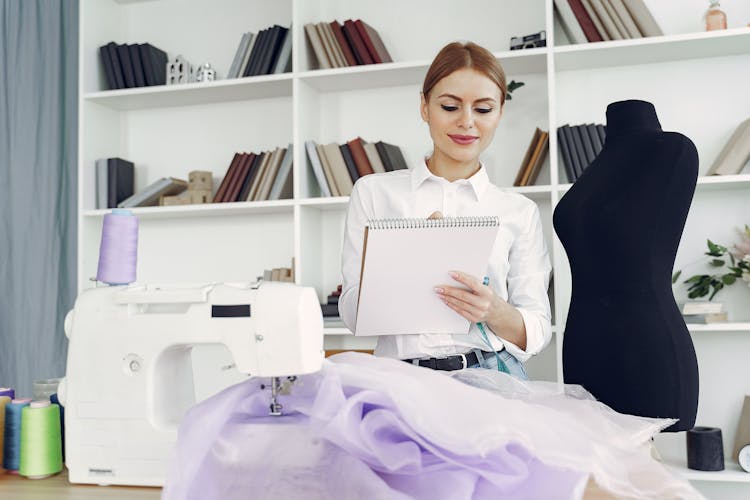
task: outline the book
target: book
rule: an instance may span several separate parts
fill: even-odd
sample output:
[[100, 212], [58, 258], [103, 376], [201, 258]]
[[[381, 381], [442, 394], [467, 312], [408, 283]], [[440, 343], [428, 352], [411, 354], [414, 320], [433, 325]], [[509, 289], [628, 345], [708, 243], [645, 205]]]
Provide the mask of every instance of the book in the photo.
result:
[[570, 148], [566, 137], [563, 130], [567, 125], [557, 128], [558, 139], [563, 161], [563, 166], [569, 183], [574, 183], [576, 179]]
[[555, 9], [558, 13], [558, 17], [565, 32], [572, 43], [578, 44], [587, 42], [586, 34], [577, 20], [573, 10], [567, 0], [554, 0], [554, 5]]
[[331, 60], [335, 62], [335, 67], [347, 67], [348, 64], [344, 56], [343, 51], [339, 45], [333, 33], [333, 31], [329, 23], [322, 22], [317, 25], [322, 38], [328, 45]]
[[622, 0], [633, 19], [639, 30], [645, 37], [656, 36], [662, 36], [663, 32], [649, 10], [646, 6], [643, 0]]
[[[322, 146], [325, 158], [330, 166], [331, 172], [339, 192], [339, 196], [350, 196], [353, 187], [353, 183], [346, 166], [344, 159], [337, 143], [330, 143]], [[355, 156], [353, 150], [351, 155]]]
[[472, 324], [443, 303], [433, 288], [445, 283], [460, 286], [448, 273], [454, 269], [481, 278], [486, 273], [491, 251], [498, 234], [499, 218], [494, 216], [478, 216], [436, 219], [392, 219], [370, 220], [365, 227], [356, 322], [354, 334], [358, 336], [441, 333], [446, 334], [467, 334]]
[[609, 0], [612, 6], [616, 12], [619, 18], [622, 22], [626, 31], [630, 38], [642, 38], [643, 36], [626, 7], [623, 0]]
[[134, 72], [129, 49], [126, 44], [122, 44], [116, 46], [125, 82], [125, 86], [128, 88], [134, 88], [137, 86], [135, 80]]
[[127, 46], [130, 56], [133, 69], [136, 87], [142, 87], [146, 86], [146, 84], [143, 66], [140, 54], [140, 47], [136, 44], [131, 44]]
[[367, 49], [365, 44], [360, 35], [354, 23], [351, 19], [344, 20], [343, 29], [345, 36], [357, 59], [359, 64], [373, 64], [374, 62]]
[[514, 181], [512, 186], [522, 186], [521, 182], [524, 176], [524, 174], [527, 168], [530, 168], [530, 161], [538, 140], [541, 133], [541, 128], [536, 127], [531, 140], [529, 144]]
[[728, 312], [719, 312], [721, 313], [701, 314], [687, 315], [683, 315], [683, 318], [686, 324], [709, 324], [723, 322], [728, 322]]
[[572, 141], [572, 149], [576, 151], [578, 162], [576, 165], [576, 177], [579, 178], [589, 163], [585, 153], [579, 129], [575, 126], [572, 126], [567, 129], [571, 135], [569, 137]]
[[248, 173], [245, 178], [238, 196], [238, 201], [248, 201], [248, 197], [255, 177], [258, 173], [260, 166], [263, 162], [265, 154], [261, 152], [260, 154], [256, 154], [251, 165]]
[[581, 0], [567, 0], [574, 14], [588, 41], [593, 42], [603, 41], [603, 39], [595, 24]]
[[712, 314], [717, 314], [723, 312], [723, 304], [718, 302], [706, 301], [686, 301], [682, 305], [681, 311], [683, 315]]
[[528, 175], [522, 179], [522, 185], [527, 186], [534, 185], [544, 163], [548, 149], [548, 141], [549, 133], [546, 131], [542, 131], [537, 143], [537, 145], [531, 159], [529, 168], [527, 169]]
[[332, 196], [337, 197], [342, 195], [332, 171], [331, 166], [323, 149], [322, 145], [316, 144], [315, 148], [322, 167], [327, 183], [331, 192]]
[[331, 193], [322, 165], [318, 156], [315, 141], [309, 140], [305, 142], [305, 147], [310, 164], [321, 191], [321, 196], [330, 197]]
[[160, 197], [165, 196], [169, 196], [178, 194], [187, 189], [188, 183], [183, 180], [169, 177], [167, 178], [161, 178], [118, 204], [118, 208], [129, 208], [147, 206], [153, 206], [158, 205]]
[[359, 137], [347, 142], [358, 172], [359, 172], [360, 177], [374, 173], [374, 171], [371, 165], [363, 146], [363, 140]]
[[293, 161], [293, 147], [291, 143], [287, 147], [279, 167], [278, 172], [270, 191], [268, 198], [270, 200], [276, 200], [281, 199], [281, 195], [283, 190], [284, 185], [291, 176]]
[[750, 159], [750, 117], [737, 127], [728, 141], [725, 145], [709, 170], [706, 175], [735, 175], [740, 173], [745, 167]]
[[258, 38], [258, 34], [251, 33], [250, 38], [245, 48], [243, 53], [242, 58], [237, 69], [235, 78], [242, 78], [248, 66], [253, 49]]
[[126, 86], [121, 63], [117, 46], [114, 42], [109, 42], [107, 46], [111, 62], [115, 78], [116, 85], [115, 89], [122, 89], [126, 88]]
[[605, 28], [592, 6], [590, 0], [580, 0], [589, 17], [595, 26], [596, 29], [603, 41], [608, 41], [611, 39], [607, 33]]
[[614, 23], [619, 33], [623, 39], [629, 39], [631, 38], [618, 14], [613, 5], [611, 0], [600, 0], [604, 7], [607, 11], [611, 19]]
[[355, 183], [359, 179], [360, 175], [357, 169], [355, 162], [348, 144], [344, 144], [339, 146], [346, 165], [348, 171], [353, 183]]
[[109, 49], [107, 45], [104, 45], [99, 48], [100, 57], [105, 73], [107, 84], [107, 88], [111, 90], [118, 88], [116, 78], [115, 80], [114, 70], [112, 66], [112, 61], [109, 53]]
[[571, 169], [573, 176], [573, 180], [570, 182], [575, 182], [578, 178], [583, 169], [583, 166], [579, 157], [577, 148], [575, 146], [572, 135], [571, 128], [567, 123], [561, 127], [561, 129], [570, 154], [571, 162]]
[[381, 39], [379, 33], [373, 28], [365, 22], [360, 19], [356, 19], [354, 24], [374, 63], [383, 63], [392, 62], [392, 59]]
[[215, 203], [222, 202], [232, 177], [236, 168], [242, 157], [242, 153], [235, 153], [231, 162], [213, 198], [212, 202]]
[[107, 208], [115, 208], [121, 202], [133, 195], [134, 191], [134, 164], [130, 161], [116, 157], [107, 159]]
[[146, 80], [147, 86], [166, 85], [166, 68], [168, 60], [167, 53], [160, 49], [148, 43], [139, 44], [141, 55], [141, 60], [144, 67], [144, 76]]
[[609, 14], [607, 9], [604, 4], [607, 0], [589, 0], [593, 9], [603, 25], [608, 35], [611, 40], [620, 40], [624, 38], [620, 33], [614, 21]]
[[377, 149], [374, 143], [363, 142], [363, 147], [372, 167], [374, 173], [383, 173], [386, 171], [382, 161], [377, 151]]
[[270, 74], [278, 74], [292, 71], [291, 70], [291, 61], [292, 39], [292, 32], [291, 28], [287, 28], [281, 45], [273, 67]]
[[399, 147], [379, 140], [375, 145], [378, 153], [382, 161], [386, 171], [390, 171], [402, 169], [407, 169], [408, 167], [401, 151]]
[[306, 35], [314, 54], [319, 69], [328, 69], [332, 67], [328, 59], [321, 38], [318, 33], [317, 26], [313, 23], [306, 23], [304, 27]]
[[349, 45], [343, 32], [341, 24], [335, 20], [330, 23], [330, 25], [333, 33], [336, 40], [342, 51], [348, 66], [357, 66], [357, 60], [354, 55], [350, 46]]
[[242, 61], [244, 54], [244, 52], [251, 38], [252, 34], [253, 33], [247, 32], [242, 35], [236, 52], [227, 74], [227, 78], [236, 78], [237, 76], [238, 69]]
[[596, 157], [596, 154], [586, 125], [577, 125], [575, 127], [580, 135], [587, 161], [587, 165], [589, 165], [593, 162]]

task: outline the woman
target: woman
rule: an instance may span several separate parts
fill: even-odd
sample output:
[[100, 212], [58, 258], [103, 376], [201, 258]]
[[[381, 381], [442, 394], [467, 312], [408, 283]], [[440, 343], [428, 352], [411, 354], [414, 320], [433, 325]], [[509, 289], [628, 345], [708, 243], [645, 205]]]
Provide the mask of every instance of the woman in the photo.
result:
[[536, 204], [519, 194], [504, 192], [491, 183], [479, 156], [491, 143], [501, 117], [507, 91], [504, 71], [490, 52], [476, 44], [455, 42], [443, 47], [432, 63], [425, 78], [421, 95], [421, 117], [428, 124], [434, 151], [412, 169], [369, 175], [358, 180], [351, 194], [346, 223], [342, 256], [343, 291], [338, 303], [343, 322], [353, 331], [355, 326], [364, 228], [368, 219], [416, 217], [499, 216], [501, 225], [487, 270], [490, 285], [484, 285], [482, 278], [449, 269], [453, 283], [436, 283], [435, 292], [449, 307], [473, 323], [469, 334], [396, 335], [379, 337], [375, 354], [443, 370], [479, 367], [506, 371], [519, 378], [527, 378], [522, 363], [547, 346], [551, 336], [550, 311], [547, 290], [551, 268]]

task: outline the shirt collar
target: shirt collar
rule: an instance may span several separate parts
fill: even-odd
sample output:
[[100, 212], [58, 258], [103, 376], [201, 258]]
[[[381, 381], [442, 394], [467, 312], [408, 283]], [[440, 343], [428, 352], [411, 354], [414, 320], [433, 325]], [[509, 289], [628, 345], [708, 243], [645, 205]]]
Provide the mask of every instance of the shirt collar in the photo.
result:
[[[411, 187], [414, 192], [428, 179], [433, 179], [439, 182], [449, 183], [446, 179], [440, 177], [433, 174], [428, 168], [426, 164], [427, 157], [423, 157], [416, 165], [411, 174]], [[480, 167], [478, 171], [468, 179], [462, 179], [455, 181], [455, 183], [466, 182], [471, 186], [478, 201], [481, 201], [482, 196], [486, 190], [490, 183], [486, 168], [480, 159]]]

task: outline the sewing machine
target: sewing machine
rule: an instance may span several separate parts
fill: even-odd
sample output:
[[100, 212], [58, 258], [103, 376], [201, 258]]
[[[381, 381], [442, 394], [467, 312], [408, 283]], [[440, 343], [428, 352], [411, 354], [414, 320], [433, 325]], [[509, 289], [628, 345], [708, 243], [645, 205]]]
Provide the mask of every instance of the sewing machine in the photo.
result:
[[276, 399], [280, 389], [294, 383], [294, 376], [319, 371], [323, 357], [323, 321], [317, 295], [313, 289], [288, 283], [261, 282], [230, 284], [211, 284], [189, 287], [158, 285], [111, 286], [92, 288], [81, 293], [65, 321], [65, 332], [69, 339], [66, 378], [60, 383], [58, 394], [65, 411], [65, 450], [70, 482], [79, 483], [163, 486], [168, 461], [182, 416], [195, 402], [191, 348], [199, 344], [223, 344], [229, 350], [239, 371], [253, 377], [269, 377], [269, 414], [280, 415], [283, 409]]

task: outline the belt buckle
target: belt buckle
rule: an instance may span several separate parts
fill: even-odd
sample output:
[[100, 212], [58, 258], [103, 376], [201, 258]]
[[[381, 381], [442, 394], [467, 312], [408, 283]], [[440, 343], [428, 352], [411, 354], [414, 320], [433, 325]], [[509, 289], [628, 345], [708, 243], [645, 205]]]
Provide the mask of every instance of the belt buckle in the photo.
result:
[[462, 353], [458, 355], [461, 357], [462, 363], [462, 368], [460, 369], [466, 369], [468, 365], [466, 355], [463, 353]]

